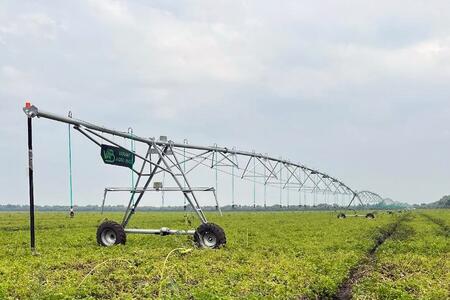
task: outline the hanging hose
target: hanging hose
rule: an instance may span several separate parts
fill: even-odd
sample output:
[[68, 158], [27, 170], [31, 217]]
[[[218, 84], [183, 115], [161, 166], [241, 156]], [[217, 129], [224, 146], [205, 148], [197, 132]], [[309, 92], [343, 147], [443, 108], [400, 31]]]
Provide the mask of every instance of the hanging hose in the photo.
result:
[[[215, 163], [215, 187], [216, 197], [216, 201], [218, 201], [218, 160], [217, 151], [216, 149], [214, 153]], [[214, 146], [217, 150], [217, 145], [215, 142]], [[218, 205], [216, 205], [216, 210], [218, 210]]]
[[[161, 210], [162, 209], [164, 209], [164, 207], [165, 193], [163, 189], [161, 192], [162, 200]], [[163, 172], [162, 185], [162, 187], [165, 187], [165, 174], [167, 173]]]
[[[279, 206], [281, 210], [282, 206], [282, 164], [280, 164], [280, 176], [279, 174], [280, 180], [279, 180], [280, 182], [280, 193]], [[280, 159], [281, 161], [281, 156]]]
[[[267, 185], [268, 184], [264, 183], [264, 209], [268, 208], [267, 207]], [[264, 168], [264, 178], [266, 178], [266, 168]], [[266, 156], [268, 156], [267, 154], [266, 152]]]
[[[232, 209], [234, 209], [236, 207], [235, 202], [235, 170], [235, 166], [236, 165], [232, 164]], [[235, 151], [235, 147], [234, 146], [232, 150], [233, 152], [233, 162], [236, 163]]]
[[[131, 204], [134, 205], [134, 197], [135, 193], [133, 192], [134, 188], [134, 173], [132, 169], [131, 172], [131, 194], [132, 192]], [[134, 155], [135, 151], [135, 143], [133, 139], [130, 139], [130, 150]], [[132, 136], [133, 136], [133, 130], [130, 126], [128, 129], [128, 133]]]
[[[183, 173], [186, 174], [186, 148], [183, 148]], [[184, 210], [186, 213], [187, 209], [187, 205], [186, 198], [183, 194], [184, 206]], [[183, 175], [183, 187], [186, 188], [186, 179]], [[188, 140], [186, 139], [185, 138], [183, 142], [186, 146], [188, 144]], [[184, 215], [187, 216], [187, 214]]]
[[[71, 126], [72, 125], [68, 124], [68, 145], [69, 173], [69, 185], [70, 205], [70, 209], [69, 214], [71, 218], [73, 218], [75, 214], [74, 215], [73, 202], [73, 193], [72, 174], [72, 155], [71, 136]], [[67, 117], [72, 118], [72, 113], [70, 110]]]
[[255, 157], [256, 155], [254, 149], [253, 151], [253, 207], [255, 210], [256, 206], [256, 161]]

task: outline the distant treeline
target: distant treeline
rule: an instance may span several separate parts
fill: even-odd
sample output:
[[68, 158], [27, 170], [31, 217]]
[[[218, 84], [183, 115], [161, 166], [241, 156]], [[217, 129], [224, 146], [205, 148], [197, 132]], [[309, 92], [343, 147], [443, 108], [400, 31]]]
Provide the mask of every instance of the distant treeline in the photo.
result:
[[431, 203], [423, 203], [419, 205], [415, 205], [414, 207], [419, 208], [450, 208], [450, 195], [445, 195], [447, 196], [444, 196], [439, 200], [435, 202]]
[[[282, 206], [278, 205], [266, 206], [266, 207], [258, 205], [257, 206], [237, 205], [233, 206], [229, 205], [220, 207], [222, 211], [262, 211], [266, 210], [275, 211], [300, 211], [304, 210], [313, 211], [335, 211], [345, 209], [346, 206], [342, 207], [342, 206], [326, 204], [319, 204], [317, 205], [286, 205]], [[183, 211], [185, 210], [184, 206], [171, 206], [161, 207], [143, 206], [138, 208], [139, 211]], [[351, 206], [352, 209], [387, 209], [385, 210], [394, 209], [405, 208], [405, 205], [392, 204], [392, 205]], [[52, 206], [47, 205], [45, 206], [35, 206], [36, 211], [69, 211], [69, 206], [52, 205]], [[15, 205], [9, 204], [7, 205], [0, 205], [0, 211], [29, 211], [29, 205]], [[80, 211], [93, 211], [91, 212], [101, 211], [101, 206], [95, 205], [88, 205], [86, 206], [75, 206], [73, 210]], [[125, 211], [126, 207], [122, 205], [118, 205], [114, 206], [105, 206], [103, 211]], [[214, 211], [218, 209], [214, 206], [203, 206], [202, 209], [206, 211]], [[187, 207], [186, 210], [191, 211], [191, 207]]]

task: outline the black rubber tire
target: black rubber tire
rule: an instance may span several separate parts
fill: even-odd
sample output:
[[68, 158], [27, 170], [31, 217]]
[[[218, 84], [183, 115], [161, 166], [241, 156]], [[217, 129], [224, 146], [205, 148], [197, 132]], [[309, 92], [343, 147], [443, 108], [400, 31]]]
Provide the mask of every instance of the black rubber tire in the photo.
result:
[[375, 217], [376, 216], [372, 213], [367, 213], [366, 216], [367, 219], [374, 219]]
[[[213, 223], [204, 223], [199, 226], [195, 232], [194, 237], [194, 241], [197, 246], [201, 248], [217, 249], [223, 246], [225, 246], [226, 242], [226, 236], [224, 230], [219, 226]], [[214, 242], [206, 242], [205, 240], [207, 234], [214, 239]]]
[[347, 216], [343, 213], [339, 213], [337, 216], [338, 219], [345, 219], [346, 217]]
[[[124, 229], [122, 225], [114, 221], [103, 221], [105, 222], [101, 223], [97, 230], [97, 234], [96, 235], [98, 244], [106, 247], [121, 244], [125, 244], [126, 242], [126, 234]], [[110, 243], [106, 243], [103, 237], [101, 236], [105, 237], [103, 236], [108, 233], [108, 232], [115, 236], [113, 240], [111, 237]]]

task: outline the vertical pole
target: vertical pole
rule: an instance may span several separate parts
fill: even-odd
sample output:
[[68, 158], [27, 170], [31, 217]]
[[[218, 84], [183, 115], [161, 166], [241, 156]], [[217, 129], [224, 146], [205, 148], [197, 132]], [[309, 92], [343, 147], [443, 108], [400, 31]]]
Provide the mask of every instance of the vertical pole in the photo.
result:
[[334, 199], [335, 204], [332, 206], [339, 206], [339, 199], [338, 194], [335, 190], [334, 195], [334, 197], [335, 201]]
[[256, 208], [256, 165], [255, 152], [253, 151], [253, 183], [253, 208]]
[[[164, 209], [165, 194], [164, 190], [162, 191], [161, 192], [162, 200], [161, 209]], [[163, 176], [162, 183], [163, 189], [165, 186], [165, 172], [163, 172]]]
[[307, 203], [307, 192], [305, 188], [304, 193], [304, 202], [305, 208], [306, 210], [306, 205], [310, 205], [308, 204]]
[[[72, 125], [68, 124], [68, 142], [69, 168], [69, 183], [70, 203], [70, 211], [69, 213], [71, 218], [75, 217], [74, 216], [73, 203], [73, 192], [72, 173], [72, 155], [71, 136], [71, 126]], [[70, 110], [67, 117], [72, 118], [72, 114]]]
[[279, 174], [280, 180], [280, 194], [279, 203], [281, 209], [282, 207], [282, 169], [283, 163], [280, 163], [280, 176]]
[[[218, 202], [218, 159], [217, 144], [214, 144], [215, 148], [216, 148], [214, 153], [215, 165], [215, 184], [216, 198], [217, 204]], [[216, 210], [218, 210], [218, 206], [216, 206]]]
[[[235, 166], [236, 165], [232, 164], [232, 209], [236, 208], [235, 207]], [[235, 162], [235, 154], [233, 154], [233, 162]], [[234, 151], [234, 148], [233, 149]]]
[[[287, 174], [287, 180], [286, 184], [287, 190], [286, 188], [287, 198], [287, 207], [289, 211], [290, 205], [290, 195], [289, 182], [288, 171]], [[287, 168], [288, 170], [288, 167]]]
[[29, 169], [29, 198], [30, 204], [29, 202], [30, 208], [30, 242], [31, 250], [34, 254], [35, 250], [35, 224], [34, 201], [34, 194], [33, 171], [33, 161], [32, 138], [32, 120], [31, 116], [28, 116], [28, 147]]
[[317, 186], [314, 186], [313, 190], [312, 188], [313, 196], [313, 207], [316, 207], [317, 197], [317, 195], [316, 190]]
[[[298, 205], [299, 209], [301, 206], [301, 187], [298, 192], [299, 192], [298, 198], [299, 202]], [[298, 174], [299, 172], [298, 177], [301, 181], [301, 170], [302, 169], [298, 168]], [[301, 184], [301, 183], [302, 182], [298, 183]]]
[[[186, 148], [183, 148], [183, 171], [185, 175], [186, 173]], [[184, 211], [188, 210], [187, 209], [187, 206], [186, 199], [183, 195], [184, 205]], [[183, 184], [183, 188], [186, 188], [186, 181], [184, 177]], [[188, 144], [188, 140], [186, 139], [185, 138], [183, 142], [186, 146]]]
[[[264, 208], [268, 207], [267, 206], [266, 194], [267, 192], [267, 186], [265, 182], [264, 184]], [[266, 167], [264, 167], [264, 180], [266, 183]], [[267, 158], [267, 153], [266, 156]]]
[[290, 197], [289, 193], [290, 195], [290, 190], [288, 186], [286, 191], [287, 193], [287, 206], [288, 210], [290, 206]]

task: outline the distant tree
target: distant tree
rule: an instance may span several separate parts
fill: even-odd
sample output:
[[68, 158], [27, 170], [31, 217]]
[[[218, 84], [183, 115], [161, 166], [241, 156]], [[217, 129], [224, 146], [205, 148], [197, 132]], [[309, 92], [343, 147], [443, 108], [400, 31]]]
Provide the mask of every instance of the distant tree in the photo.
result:
[[426, 205], [426, 207], [431, 208], [450, 208], [450, 195], [445, 195], [447, 196], [443, 196], [440, 200]]

